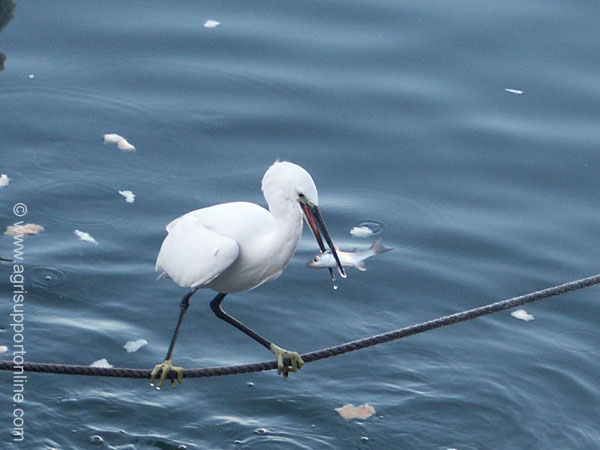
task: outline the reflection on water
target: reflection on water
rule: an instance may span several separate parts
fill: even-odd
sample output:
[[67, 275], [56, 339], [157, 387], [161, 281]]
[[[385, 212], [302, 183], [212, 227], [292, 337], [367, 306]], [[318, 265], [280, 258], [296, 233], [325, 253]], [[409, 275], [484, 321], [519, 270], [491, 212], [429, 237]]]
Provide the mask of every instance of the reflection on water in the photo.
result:
[[[308, 351], [383, 332], [588, 275], [598, 266], [599, 130], [590, 123], [597, 113], [600, 59], [588, 57], [596, 50], [597, 14], [591, 2], [525, 2], [517, 10], [502, 2], [420, 2], [290, 2], [215, 2], [140, 0], [109, 2], [21, 2], [14, 21], [16, 0], [0, 0], [0, 47], [9, 57], [0, 82], [0, 168], [12, 181], [0, 194], [0, 231], [14, 223], [13, 204], [24, 202], [29, 211], [23, 221], [45, 226], [45, 232], [25, 238], [27, 359], [83, 365], [103, 358], [120, 367], [151, 367], [163, 356], [177, 317], [182, 288], [155, 280], [154, 264], [168, 221], [186, 212], [212, 204], [242, 199], [264, 204], [259, 179], [275, 158], [298, 162], [315, 177], [331, 236], [343, 248], [363, 247], [380, 236], [396, 251], [372, 263], [367, 272], [355, 271], [333, 291], [328, 277], [304, 267], [317, 246], [306, 229], [296, 257], [278, 280], [230, 299], [230, 312], [287, 348]], [[175, 389], [151, 390], [148, 381], [29, 374], [26, 389], [26, 427], [32, 431], [24, 448], [215, 448], [408, 448], [412, 449], [599, 448], [600, 311], [594, 289], [528, 306], [536, 321], [518, 322], [505, 312], [309, 365], [285, 382], [272, 372], [189, 380]], [[181, 330], [175, 361], [186, 368], [254, 362], [272, 357], [237, 331], [227, 329], [208, 309], [209, 291], [195, 299]], [[11, 343], [11, 263], [0, 263], [0, 346]], [[365, 421], [344, 421], [334, 409], [347, 403], [372, 405], [378, 413]], [[101, 141], [108, 132], [124, 136], [138, 148], [129, 154]], [[13, 237], [0, 235], [0, 256], [13, 259]], [[96, 237], [98, 245], [78, 241], [75, 228]], [[141, 339], [148, 345], [129, 354], [123, 344]], [[357, 225], [370, 235], [362, 242], [347, 233]], [[0, 408], [0, 423], [12, 423], [12, 408]], [[11, 388], [0, 390], [0, 404], [12, 404]], [[138, 195], [131, 205], [118, 193], [127, 189]], [[201, 26], [209, 18], [223, 23], [215, 30]], [[504, 92], [506, 86], [525, 90], [522, 96]], [[0, 382], [11, 383], [11, 373], [0, 373]]]
[[[13, 17], [13, 13], [15, 9], [15, 5], [12, 0], [0, 0], [0, 31], [10, 22]], [[6, 59], [6, 55], [4, 53], [0, 53], [0, 70], [4, 70], [4, 63]]]
[[7, 24], [11, 21], [13, 17], [13, 13], [16, 7], [12, 0], [0, 0], [0, 31], [2, 31]]

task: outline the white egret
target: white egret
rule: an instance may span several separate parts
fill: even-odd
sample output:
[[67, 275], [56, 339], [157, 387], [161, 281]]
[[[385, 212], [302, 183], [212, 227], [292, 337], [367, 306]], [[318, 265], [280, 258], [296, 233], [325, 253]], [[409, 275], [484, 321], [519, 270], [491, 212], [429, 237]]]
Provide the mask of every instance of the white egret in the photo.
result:
[[[279, 276], [288, 265], [297, 247], [302, 231], [302, 217], [308, 222], [322, 252], [326, 251], [321, 232], [336, 261], [341, 276], [346, 276], [318, 208], [318, 193], [313, 180], [307, 171], [298, 165], [288, 162], [275, 162], [266, 172], [262, 180], [262, 188], [269, 210], [255, 204], [246, 202], [236, 202], [221, 204], [192, 211], [172, 221], [166, 228], [168, 234], [163, 241], [156, 263], [156, 269], [182, 287], [192, 288], [181, 300], [179, 318], [164, 362], [155, 366], [151, 378], [152, 385], [160, 371], [157, 388], [160, 388], [171, 371], [176, 372], [179, 384], [183, 378], [183, 368], [173, 366], [171, 360], [179, 329], [191, 297], [199, 288], [209, 288], [219, 293], [209, 304], [217, 317], [228, 322], [276, 354], [278, 372], [287, 377], [290, 371], [296, 372], [304, 364], [298, 353], [285, 350], [259, 335], [223, 310], [221, 304], [226, 294], [252, 289]], [[171, 384], [176, 385], [172, 377]]]

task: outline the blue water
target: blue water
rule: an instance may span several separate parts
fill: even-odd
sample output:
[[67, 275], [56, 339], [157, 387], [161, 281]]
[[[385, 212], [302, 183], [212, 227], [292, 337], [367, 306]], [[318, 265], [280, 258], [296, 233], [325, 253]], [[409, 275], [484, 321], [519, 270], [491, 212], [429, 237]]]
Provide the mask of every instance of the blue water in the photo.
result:
[[[259, 179], [276, 158], [297, 162], [311, 173], [319, 189], [321, 210], [333, 238], [342, 249], [368, 246], [372, 241], [350, 237], [349, 228], [368, 219], [384, 225], [384, 244], [396, 250], [368, 261], [368, 272], [351, 271], [335, 292], [326, 272], [307, 269], [305, 263], [318, 249], [306, 230], [295, 257], [282, 277], [253, 291], [228, 296], [224, 308], [286, 349], [305, 352], [386, 331], [599, 272], [600, 180], [600, 76], [598, 6], [593, 1], [444, 1], [160, 2], [0, 1], [0, 51], [6, 58], [0, 76], [0, 171], [12, 179], [0, 192], [0, 227], [14, 224], [13, 205], [19, 201], [29, 206], [25, 221], [43, 225], [46, 231], [26, 238], [26, 360], [87, 365], [104, 357], [114, 366], [148, 368], [163, 360], [185, 290], [167, 280], [155, 281], [154, 264], [168, 221], [192, 209], [226, 201], [245, 200], [264, 204]], [[293, 449], [600, 449], [600, 348], [598, 287], [526, 306], [536, 320], [526, 323], [502, 313], [305, 366], [285, 383], [274, 372], [190, 380], [175, 389], [152, 390], [147, 381], [30, 374], [25, 389], [25, 443], [12, 444], [12, 376], [5, 371], [0, 394], [3, 448], [211, 449], [222, 448]], [[212, 293], [203, 290], [194, 296], [176, 347], [174, 362], [188, 368], [264, 361], [273, 355], [213, 315], [208, 306]], [[11, 265], [1, 265], [0, 345], [11, 346], [10, 314], [12, 307]], [[348, 403], [373, 405], [377, 413], [365, 421], [344, 421], [333, 409]], [[138, 150], [128, 154], [101, 142], [104, 133], [123, 134]], [[149, 344], [134, 353], [126, 353], [123, 344], [143, 337]], [[0, 256], [12, 255], [13, 239], [0, 236]], [[75, 228], [91, 233], [99, 245], [76, 239]], [[133, 190], [136, 202], [127, 204], [117, 191]], [[222, 23], [214, 29], [202, 26], [209, 18]]]

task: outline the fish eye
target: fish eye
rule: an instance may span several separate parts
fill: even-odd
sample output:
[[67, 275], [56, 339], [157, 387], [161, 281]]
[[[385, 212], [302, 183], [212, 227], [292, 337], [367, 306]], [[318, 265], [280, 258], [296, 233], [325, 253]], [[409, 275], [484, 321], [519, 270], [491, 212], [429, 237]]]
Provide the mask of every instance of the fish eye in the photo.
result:
[[313, 259], [313, 262], [318, 262], [319, 261], [319, 257], [317, 256], [316, 255]]

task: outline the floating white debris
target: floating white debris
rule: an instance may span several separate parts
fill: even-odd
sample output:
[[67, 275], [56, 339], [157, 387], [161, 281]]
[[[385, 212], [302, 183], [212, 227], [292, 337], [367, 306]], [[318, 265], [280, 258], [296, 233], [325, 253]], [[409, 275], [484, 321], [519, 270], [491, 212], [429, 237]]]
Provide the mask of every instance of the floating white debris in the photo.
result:
[[505, 91], [511, 93], [519, 95], [521, 95], [525, 92], [524, 91], [515, 89], [507, 88], [505, 88]]
[[117, 143], [118, 148], [124, 151], [135, 151], [135, 146], [134, 146], [127, 141], [127, 140], [123, 138]]
[[0, 177], [0, 188], [6, 187], [10, 183], [10, 179], [6, 174], [2, 174]]
[[104, 143], [115, 144], [117, 144], [121, 139], [122, 141], [123, 137], [117, 134], [106, 134], [102, 137], [104, 138]]
[[522, 309], [509, 313], [512, 314], [510, 315], [520, 320], [527, 321], [529, 321], [534, 320], [534, 316], [526, 311]]
[[148, 342], [144, 339], [137, 339], [139, 340], [132, 341], [128, 341], [124, 346], [125, 350], [130, 353], [132, 352], [136, 352], [138, 350], [142, 347], [148, 344]]
[[89, 233], [81, 231], [76, 229], [75, 231], [74, 229], [74, 233], [80, 240], [94, 243], [94, 244], [98, 245], [98, 243]]
[[370, 417], [375, 414], [375, 409], [371, 406], [367, 404], [361, 405], [356, 407], [352, 404], [347, 404], [342, 407], [335, 409], [341, 417], [347, 420], [354, 419], [366, 419]]
[[126, 190], [124, 191], [118, 191], [120, 195], [122, 195], [125, 199], [127, 203], [133, 203], [135, 200], [136, 195], [131, 191], [130, 190]]
[[8, 347], [3, 345], [1, 346], [0, 347], [0, 354], [6, 353], [8, 351]]
[[31, 79], [33, 79], [35, 76], [33, 74], [29, 74], [28, 78], [29, 77]]
[[112, 133], [110, 134], [104, 134], [103, 136], [105, 144], [117, 144], [118, 148], [124, 151], [135, 151], [135, 147], [128, 142], [125, 138], [117, 134]]
[[31, 223], [20, 226], [8, 226], [6, 230], [5, 234], [16, 236], [17, 235], [21, 235], [25, 236], [35, 234], [45, 230], [43, 226]]
[[355, 237], [364, 238], [371, 236], [374, 234], [372, 229], [366, 226], [355, 226], [350, 230], [350, 234]]
[[220, 22], [213, 20], [208, 20], [204, 23], [204, 27], [210, 28], [214, 28], [220, 25]]
[[111, 368], [114, 366], [109, 363], [108, 362], [106, 358], [104, 358], [93, 362], [90, 366], [91, 367], [107, 368]]

